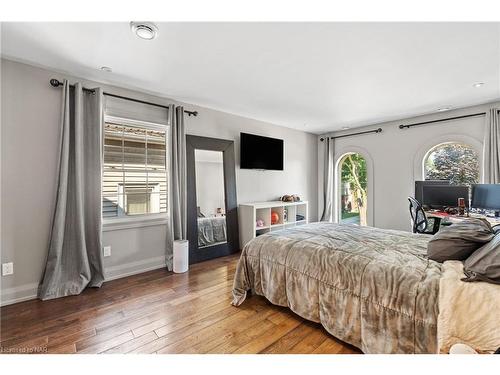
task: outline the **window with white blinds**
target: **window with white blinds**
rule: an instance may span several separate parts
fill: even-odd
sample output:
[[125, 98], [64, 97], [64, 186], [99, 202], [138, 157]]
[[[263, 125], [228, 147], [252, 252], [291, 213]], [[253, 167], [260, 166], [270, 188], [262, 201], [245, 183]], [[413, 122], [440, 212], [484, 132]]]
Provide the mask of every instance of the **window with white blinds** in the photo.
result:
[[104, 126], [103, 200], [102, 213], [104, 219], [163, 213], [167, 213], [167, 185], [166, 151], [167, 140], [166, 131], [146, 126], [133, 126], [116, 123], [106, 122]]

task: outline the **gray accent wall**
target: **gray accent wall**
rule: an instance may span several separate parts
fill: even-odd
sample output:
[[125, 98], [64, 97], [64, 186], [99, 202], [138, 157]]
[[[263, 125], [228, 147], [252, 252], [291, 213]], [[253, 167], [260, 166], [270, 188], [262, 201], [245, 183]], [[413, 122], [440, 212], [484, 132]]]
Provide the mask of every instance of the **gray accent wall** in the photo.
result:
[[[61, 100], [61, 91], [49, 85], [49, 78], [76, 80], [82, 81], [85, 87], [103, 86], [106, 91], [164, 104], [176, 103], [185, 105], [186, 109], [199, 111], [199, 117], [186, 117], [187, 133], [235, 141], [237, 195], [239, 203], [272, 200], [281, 195], [294, 193], [309, 201], [311, 222], [317, 220], [317, 185], [318, 177], [317, 160], [318, 150], [317, 137], [314, 135], [239, 116], [179, 102], [143, 92], [100, 84], [49, 70], [9, 60], [1, 59], [1, 263], [14, 262], [14, 275], [1, 277], [1, 303], [5, 304], [33, 298], [44, 267], [55, 198], [57, 161], [59, 142], [59, 119]], [[112, 256], [104, 258], [107, 279], [112, 279], [164, 266], [165, 233], [166, 225], [159, 223], [143, 227], [106, 230], [103, 235], [103, 246], [112, 246]], [[245, 132], [285, 139], [285, 171], [259, 171], [239, 169], [239, 132]]]

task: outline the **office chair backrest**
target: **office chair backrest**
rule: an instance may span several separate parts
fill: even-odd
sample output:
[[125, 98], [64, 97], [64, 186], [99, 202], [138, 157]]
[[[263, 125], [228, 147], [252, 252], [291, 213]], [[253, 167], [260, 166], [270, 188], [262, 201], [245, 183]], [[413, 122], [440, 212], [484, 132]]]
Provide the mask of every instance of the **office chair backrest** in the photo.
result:
[[428, 224], [427, 218], [422, 207], [418, 201], [412, 197], [408, 197], [409, 203], [410, 201], [409, 209], [412, 222], [412, 226], [413, 233], [425, 233], [427, 228]]

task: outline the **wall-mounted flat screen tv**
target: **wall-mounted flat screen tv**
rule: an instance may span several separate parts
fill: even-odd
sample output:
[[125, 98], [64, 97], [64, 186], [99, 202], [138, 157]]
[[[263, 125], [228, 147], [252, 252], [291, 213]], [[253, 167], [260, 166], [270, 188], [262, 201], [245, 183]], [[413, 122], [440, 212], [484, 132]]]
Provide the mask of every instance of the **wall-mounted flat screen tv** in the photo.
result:
[[240, 167], [243, 169], [278, 170], [283, 170], [284, 146], [284, 140], [245, 133], [240, 133]]

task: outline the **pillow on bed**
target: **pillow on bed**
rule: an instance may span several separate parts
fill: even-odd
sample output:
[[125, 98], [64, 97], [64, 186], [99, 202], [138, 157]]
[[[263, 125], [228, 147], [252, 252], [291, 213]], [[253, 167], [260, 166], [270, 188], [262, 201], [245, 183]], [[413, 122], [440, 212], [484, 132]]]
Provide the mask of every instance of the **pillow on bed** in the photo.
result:
[[465, 281], [484, 281], [496, 284], [500, 284], [500, 233], [498, 233], [490, 242], [484, 245], [473, 253], [473, 254], [464, 261], [464, 272], [467, 277], [461, 280]]
[[494, 233], [490, 225], [486, 220], [478, 219], [468, 219], [461, 222], [453, 224], [447, 227], [441, 227], [439, 231], [432, 237], [428, 244], [427, 252], [428, 258], [442, 263], [447, 260], [465, 260], [476, 250], [493, 239]]

